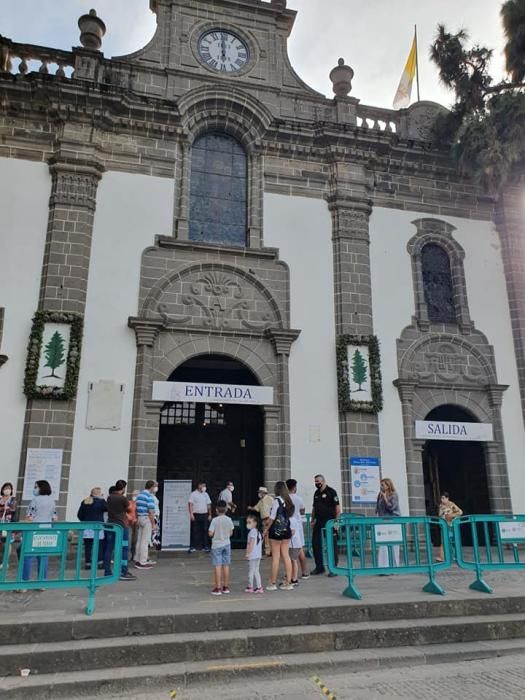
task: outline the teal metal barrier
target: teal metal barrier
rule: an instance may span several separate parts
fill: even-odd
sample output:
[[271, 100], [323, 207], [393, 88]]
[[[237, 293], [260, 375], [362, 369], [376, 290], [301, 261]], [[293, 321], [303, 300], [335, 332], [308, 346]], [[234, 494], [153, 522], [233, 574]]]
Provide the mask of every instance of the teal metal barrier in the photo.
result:
[[524, 550], [520, 550], [519, 545], [525, 545], [525, 515], [506, 516], [502, 515], [471, 515], [458, 518], [453, 521], [453, 529], [457, 563], [460, 568], [475, 572], [476, 577], [470, 588], [477, 591], [492, 593], [493, 589], [483, 578], [484, 571], [502, 571], [521, 570], [525, 569], [525, 561]]
[[[87, 588], [88, 592], [87, 615], [93, 615], [97, 588], [118, 582], [121, 572], [123, 539], [124, 529], [117, 525], [107, 523], [69, 522], [45, 523], [18, 522], [1, 524], [2, 537], [6, 537], [0, 572], [0, 591], [61, 589], [77, 587]], [[113, 572], [111, 576], [105, 576], [103, 571], [98, 572], [99, 548], [101, 547], [100, 532], [114, 532], [115, 542], [113, 557]], [[84, 569], [83, 545], [82, 534], [86, 529], [94, 532], [92, 562], [89, 569]], [[24, 561], [30, 569], [30, 579], [24, 579]], [[35, 562], [37, 575], [36, 579], [32, 578]]]
[[[323, 533], [323, 544], [325, 548], [328, 569], [331, 573], [348, 577], [348, 585], [342, 595], [359, 600], [363, 597], [355, 583], [356, 577], [366, 575], [384, 575], [427, 574], [429, 579], [422, 591], [430, 593], [444, 595], [446, 591], [436, 582], [436, 574], [451, 567], [452, 561], [447, 522], [441, 518], [428, 516], [387, 518], [372, 517], [358, 517], [351, 515], [343, 515], [339, 519], [329, 521]], [[436, 526], [440, 529], [444, 550], [444, 562], [435, 562], [431, 537], [431, 528]], [[335, 565], [335, 553], [334, 532], [338, 530], [337, 544], [343, 564]]]

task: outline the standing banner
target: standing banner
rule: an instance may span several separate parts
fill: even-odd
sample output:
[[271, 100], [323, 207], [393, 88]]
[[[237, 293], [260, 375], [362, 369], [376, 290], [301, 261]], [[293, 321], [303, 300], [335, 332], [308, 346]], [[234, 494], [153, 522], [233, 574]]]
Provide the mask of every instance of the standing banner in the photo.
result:
[[358, 504], [375, 504], [380, 487], [380, 462], [378, 458], [356, 457], [350, 457], [349, 464], [351, 473], [352, 493], [352, 502]]
[[192, 490], [192, 480], [165, 480], [163, 491], [162, 526], [162, 531], [161, 544], [162, 550], [172, 551], [179, 550], [188, 549], [190, 545], [190, 520], [188, 507], [188, 503]]
[[32, 500], [34, 485], [37, 480], [44, 480], [48, 481], [51, 487], [53, 495], [58, 502], [62, 469], [63, 453], [63, 449], [51, 449], [27, 448], [24, 483], [22, 500]]

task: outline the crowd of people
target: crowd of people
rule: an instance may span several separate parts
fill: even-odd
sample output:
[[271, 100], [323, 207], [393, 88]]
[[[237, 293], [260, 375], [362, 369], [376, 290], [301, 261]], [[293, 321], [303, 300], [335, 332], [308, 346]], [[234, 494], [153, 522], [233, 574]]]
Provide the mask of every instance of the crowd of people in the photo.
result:
[[[292, 479], [276, 482], [273, 496], [264, 485], [258, 488], [258, 503], [248, 507], [249, 514], [246, 519], [247, 536], [245, 556], [248, 565], [246, 593], [260, 594], [266, 591], [284, 590], [291, 591], [304, 579], [325, 573], [322, 542], [322, 532], [329, 520], [337, 519], [342, 513], [338, 494], [320, 473], [314, 477], [315, 490], [311, 512], [310, 531], [315, 568], [309, 573], [305, 549], [304, 517], [306, 512], [305, 502], [297, 492], [297, 481]], [[150, 547], [160, 549], [160, 511], [157, 482], [148, 479], [141, 491], [135, 491], [128, 498], [126, 481], [118, 480], [105, 498], [101, 487], [95, 487], [81, 503], [77, 515], [79, 521], [89, 523], [107, 522], [120, 526], [124, 530], [120, 581], [134, 581], [137, 577], [128, 570], [130, 561], [137, 569], [150, 570], [157, 562], [149, 557]], [[231, 539], [235, 530], [231, 516], [238, 510], [233, 497], [235, 487], [231, 481], [226, 484], [213, 506], [204, 481], [199, 481], [188, 499], [188, 511], [190, 522], [190, 552], [209, 551], [214, 572], [213, 595], [230, 594]], [[89, 570], [95, 565], [107, 575], [111, 576], [115, 545], [115, 531], [87, 528], [82, 531], [85, 568]], [[57, 520], [56, 503], [49, 482], [44, 480], [35, 482], [33, 494], [25, 519], [37, 523], [49, 523]], [[383, 478], [376, 504], [376, 516], [388, 518], [401, 516], [399, 497], [391, 478]], [[4, 483], [0, 493], [0, 525], [15, 522], [18, 517], [18, 505], [12, 483]], [[463, 512], [450, 498], [449, 493], [442, 493], [438, 513], [450, 526]], [[0, 538], [0, 567], [8, 560], [11, 547], [15, 540], [11, 533], [2, 531]], [[31, 580], [37, 558], [25, 555], [23, 566], [23, 580]], [[263, 587], [260, 566], [264, 556], [271, 557], [269, 581]], [[389, 567], [388, 547], [378, 547], [378, 567]], [[47, 557], [39, 557], [41, 578], [47, 576]], [[399, 566], [399, 546], [393, 546], [391, 555], [393, 566]], [[438, 561], [443, 559], [442, 544]], [[334, 549], [337, 565], [337, 545]]]

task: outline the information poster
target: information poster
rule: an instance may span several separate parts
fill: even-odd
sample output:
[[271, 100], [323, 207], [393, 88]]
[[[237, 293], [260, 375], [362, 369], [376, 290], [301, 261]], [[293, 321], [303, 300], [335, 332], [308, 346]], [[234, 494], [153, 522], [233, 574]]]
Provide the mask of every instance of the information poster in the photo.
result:
[[360, 504], [375, 504], [380, 488], [380, 462], [378, 458], [356, 457], [350, 457], [349, 464], [351, 473], [352, 493], [352, 502]]
[[398, 524], [387, 524], [383, 525], [374, 525], [375, 533], [375, 540], [378, 545], [387, 544], [403, 544], [403, 538], [402, 525]]
[[162, 538], [161, 542], [162, 550], [177, 550], [188, 549], [190, 544], [190, 520], [188, 508], [188, 503], [192, 490], [192, 480], [164, 480], [163, 498], [162, 519]]
[[26, 463], [23, 493], [22, 500], [32, 500], [35, 481], [44, 480], [48, 481], [51, 487], [53, 495], [57, 501], [60, 491], [60, 485], [62, 469], [63, 453], [63, 449], [47, 449], [27, 448]]

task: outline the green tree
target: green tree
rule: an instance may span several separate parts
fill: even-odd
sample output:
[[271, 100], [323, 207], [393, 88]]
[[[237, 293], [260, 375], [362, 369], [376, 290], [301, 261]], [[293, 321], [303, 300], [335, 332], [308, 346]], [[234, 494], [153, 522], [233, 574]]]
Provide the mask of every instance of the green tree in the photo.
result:
[[451, 111], [439, 116], [434, 127], [434, 135], [438, 143], [451, 143], [460, 174], [469, 176], [477, 183], [481, 184], [489, 191], [496, 193], [509, 181], [525, 162], [525, 34], [525, 0], [509, 0], [502, 5], [501, 16], [506, 39], [505, 51], [507, 78], [496, 83], [489, 71], [493, 50], [477, 45], [469, 46], [469, 36], [463, 29], [454, 34], [449, 32], [440, 24], [430, 51], [431, 58], [438, 67], [441, 82], [455, 93], [455, 103]]
[[356, 392], [363, 391], [362, 385], [366, 382], [367, 378], [367, 368], [365, 360], [361, 352], [357, 348], [353, 354], [352, 363], [352, 376], [354, 383], [358, 385], [359, 388], [355, 390]]
[[46, 376], [45, 378], [51, 377], [60, 378], [59, 376], [55, 374], [55, 369], [63, 365], [65, 361], [64, 344], [64, 340], [61, 334], [57, 330], [55, 332], [46, 346], [44, 350], [46, 361], [45, 367], [49, 367], [52, 371], [51, 374]]

